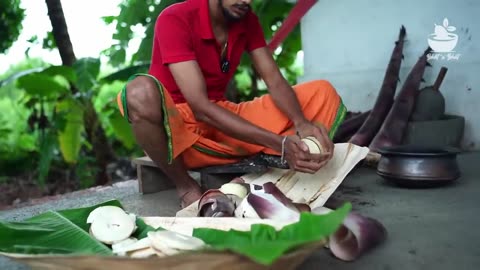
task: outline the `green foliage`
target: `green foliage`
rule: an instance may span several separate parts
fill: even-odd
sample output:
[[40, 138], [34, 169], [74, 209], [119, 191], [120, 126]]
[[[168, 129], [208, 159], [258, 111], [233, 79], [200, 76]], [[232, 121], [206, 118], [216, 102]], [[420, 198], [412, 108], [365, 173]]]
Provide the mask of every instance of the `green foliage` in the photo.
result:
[[[80, 149], [81, 141], [81, 134], [83, 127], [83, 109], [70, 96], [69, 86], [68, 81], [76, 81], [76, 76], [72, 68], [60, 66], [51, 66], [41, 71], [32, 73], [22, 76], [17, 79], [17, 86], [25, 91], [27, 97], [27, 101], [26, 105], [33, 105], [32, 115], [30, 116], [31, 128], [35, 128], [41, 135], [39, 138], [39, 150], [40, 158], [38, 167], [39, 175], [38, 179], [40, 184], [44, 185], [49, 172], [54, 155], [54, 151], [58, 146], [64, 158], [67, 163], [75, 163]], [[38, 114], [36, 107], [40, 107], [40, 114]], [[67, 96], [66, 100], [61, 98]]]
[[136, 142], [130, 125], [119, 113], [115, 112], [115, 113], [111, 114], [109, 118], [110, 123], [111, 127], [118, 138], [123, 144], [127, 149], [133, 149], [135, 145]]
[[0, 124], [1, 128], [0, 137], [0, 172], [4, 175], [14, 175], [24, 171], [30, 171], [34, 170], [38, 160], [37, 156], [38, 150], [38, 134], [29, 129], [29, 126], [27, 121], [32, 110], [30, 107], [25, 105], [25, 102], [28, 97], [25, 92], [17, 88], [15, 82], [17, 75], [21, 76], [41, 70], [46, 64], [38, 59], [31, 59], [28, 61], [24, 61], [12, 66], [6, 74], [0, 75], [0, 112]]
[[[272, 38], [288, 15], [294, 4], [289, 1], [278, 1], [269, 0], [265, 1], [254, 1], [252, 7], [259, 18], [262, 26], [265, 38], [268, 42]], [[297, 54], [301, 49], [301, 38], [299, 26], [296, 26], [280, 47], [274, 51], [273, 56], [277, 64], [288, 81], [293, 85], [297, 82], [296, 78], [301, 75], [301, 71], [293, 65], [297, 58]], [[250, 58], [245, 55], [243, 56], [239, 69], [235, 77], [237, 88], [240, 94], [240, 99], [243, 101], [252, 99], [257, 96], [267, 93], [267, 89], [255, 73]], [[258, 92], [251, 91], [258, 87]]]
[[131, 62], [126, 66], [134, 65], [140, 62], [145, 62], [150, 61], [153, 39], [154, 26], [157, 17], [163, 9], [174, 3], [182, 2], [184, 0], [164, 0], [160, 1], [156, 0], [123, 0], [120, 5], [121, 11], [118, 16], [110, 16], [102, 18], [106, 24], [116, 24], [116, 32], [112, 38], [118, 43], [103, 52], [104, 54], [110, 58], [110, 64], [117, 67], [122, 65], [127, 61], [125, 52], [129, 45], [129, 41], [135, 36], [133, 29], [134, 26], [140, 26], [145, 29], [145, 34], [137, 51], [132, 57]]
[[36, 135], [25, 132], [27, 125], [24, 119], [26, 115], [24, 110], [19, 113], [15, 112], [18, 108], [16, 104], [7, 99], [0, 99], [0, 111], [4, 112], [0, 116], [0, 172], [4, 175], [13, 175], [25, 170], [29, 170], [34, 167], [33, 160], [35, 160], [35, 156], [34, 152], [36, 148]]
[[59, 138], [60, 148], [64, 159], [67, 163], [74, 164], [78, 161], [79, 154], [82, 143], [82, 133], [84, 132], [83, 111], [82, 105], [75, 100], [70, 98], [59, 102], [57, 105], [57, 113], [60, 115], [64, 115], [66, 122], [64, 128], [59, 130]]
[[42, 71], [42, 75], [43, 74], [51, 76], [55, 76], [59, 75], [63, 77], [72, 83], [76, 83], [77, 81], [77, 77], [76, 70], [70, 67], [66, 66], [50, 66]]
[[47, 31], [46, 35], [42, 41], [39, 40], [38, 35], [36, 35], [32, 36], [29, 40], [27, 40], [31, 45], [29, 46], [25, 52], [25, 56], [29, 57], [29, 53], [30, 49], [34, 46], [41, 46], [43, 49], [48, 50], [52, 50], [57, 48], [56, 45], [55, 39], [52, 31]]
[[119, 141], [124, 148], [129, 151], [135, 151], [136, 143], [130, 124], [120, 115], [117, 105], [116, 99], [119, 92], [126, 84], [122, 81], [115, 81], [111, 83], [102, 83], [96, 96], [94, 105], [97, 112], [99, 111], [100, 119], [107, 135], [113, 141]]
[[75, 174], [80, 184], [80, 188], [86, 188], [91, 187], [94, 183], [95, 176], [99, 170], [96, 161], [95, 157], [85, 155], [84, 157], [83, 155], [78, 157], [78, 160], [75, 167]]
[[13, 65], [5, 74], [0, 74], [0, 86], [1, 90], [0, 93], [0, 97], [2, 97], [6, 94], [10, 96], [10, 97], [14, 96], [18, 96], [18, 92], [16, 87], [14, 83], [19, 77], [26, 75], [30, 73], [37, 72], [42, 70], [49, 65], [42, 60], [37, 58], [29, 58], [31, 59], [21, 61], [17, 64]]
[[111, 83], [115, 81], [126, 81], [130, 78], [129, 77], [136, 73], [145, 73], [147, 72], [150, 65], [149, 63], [145, 63], [147, 64], [142, 64], [130, 66], [119, 70], [100, 79], [101, 82], [106, 83]]
[[39, 72], [35, 73], [32, 73], [19, 78], [18, 81], [18, 87], [24, 89], [29, 95], [40, 98], [56, 98], [62, 94], [68, 93], [68, 88], [58, 82], [50, 75]]
[[[64, 167], [73, 169], [77, 180], [83, 189], [94, 183], [95, 174], [99, 169], [95, 164], [95, 158], [81, 154], [91, 148], [85, 137], [85, 124], [84, 120], [85, 108], [84, 101], [89, 98], [93, 99], [94, 106], [99, 115], [102, 126], [106, 133], [110, 142], [115, 145], [117, 151], [124, 155], [139, 154], [130, 125], [119, 113], [116, 103], [116, 96], [124, 85], [123, 81], [115, 80], [127, 74], [121, 70], [106, 75], [104, 80], [99, 79], [101, 67], [98, 59], [86, 58], [77, 60], [73, 67], [61, 66], [44, 66], [40, 68], [22, 67], [29, 68], [16, 73], [5, 74], [0, 82], [2, 86], [0, 93], [6, 94], [5, 89], [13, 94], [7, 99], [0, 99], [0, 109], [5, 108], [6, 114], [0, 115], [0, 124], [6, 122], [2, 127], [2, 132], [0, 136], [0, 156], [2, 160], [0, 168], [16, 168], [20, 166], [10, 166], [16, 162], [29, 165], [29, 170], [37, 168], [39, 184], [44, 185], [47, 178], [53, 162], [62, 162]], [[75, 85], [81, 94], [72, 94], [70, 90], [71, 85]], [[1, 171], [11, 173], [5, 169]], [[38, 159], [32, 157], [38, 155]]]
[[56, 141], [55, 143], [56, 138], [55, 134], [53, 130], [47, 130], [46, 134], [43, 133], [40, 137], [40, 147], [39, 145], [40, 158], [38, 168], [39, 174], [38, 178], [38, 182], [41, 186], [45, 186], [45, 181], [48, 176], [54, 155], [54, 151], [56, 147]]
[[56, 48], [55, 37], [54, 39], [53, 32], [51, 31], [49, 31], [46, 36], [43, 40], [42, 46], [44, 49], [48, 49], [51, 50]]
[[91, 90], [95, 86], [97, 82], [97, 78], [100, 72], [100, 66], [101, 64], [99, 59], [91, 58], [83, 58], [76, 61], [73, 66], [77, 75], [78, 79], [76, 86], [83, 92], [87, 92]]
[[18, 38], [22, 29], [22, 22], [25, 16], [25, 10], [20, 7], [21, 0], [0, 0], [0, 54], [6, 52]]

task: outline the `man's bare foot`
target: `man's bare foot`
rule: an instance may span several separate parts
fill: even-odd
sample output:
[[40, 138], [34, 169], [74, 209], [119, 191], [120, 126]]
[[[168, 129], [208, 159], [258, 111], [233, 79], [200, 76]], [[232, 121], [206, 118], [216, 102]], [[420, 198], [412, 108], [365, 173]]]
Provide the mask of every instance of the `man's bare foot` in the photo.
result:
[[196, 186], [198, 187], [193, 187], [189, 189], [189, 190], [182, 193], [181, 193], [180, 197], [181, 201], [181, 207], [182, 209], [190, 205], [196, 201], [200, 199], [200, 198], [203, 194], [200, 188], [201, 187]]

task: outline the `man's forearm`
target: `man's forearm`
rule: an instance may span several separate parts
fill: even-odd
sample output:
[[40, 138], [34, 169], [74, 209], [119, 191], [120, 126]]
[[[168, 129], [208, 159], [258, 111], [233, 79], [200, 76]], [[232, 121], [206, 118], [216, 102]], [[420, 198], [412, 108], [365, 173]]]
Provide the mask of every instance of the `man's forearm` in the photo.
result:
[[219, 106], [211, 102], [209, 105], [203, 107], [201, 114], [200, 120], [218, 129], [224, 133], [230, 136], [240, 140], [254, 144], [261, 145], [273, 149], [277, 151], [281, 151], [281, 143], [282, 137], [263, 128], [255, 125], [250, 122]]
[[284, 80], [283, 80], [271, 86], [272, 91], [270, 91], [271, 96], [273, 100], [276, 105], [294, 124], [296, 126], [307, 121], [308, 121], [305, 117], [297, 97], [295, 93], [289, 84]]

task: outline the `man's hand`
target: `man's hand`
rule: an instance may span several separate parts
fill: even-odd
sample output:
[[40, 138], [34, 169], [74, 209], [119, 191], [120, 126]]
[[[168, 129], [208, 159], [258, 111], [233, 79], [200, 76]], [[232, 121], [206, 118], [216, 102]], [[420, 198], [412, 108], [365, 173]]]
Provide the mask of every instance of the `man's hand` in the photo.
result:
[[298, 171], [312, 174], [316, 172], [326, 164], [327, 160], [329, 154], [311, 154], [309, 151], [307, 146], [303, 143], [298, 135], [287, 136], [285, 143], [285, 150], [284, 157], [290, 168], [290, 169]]
[[315, 161], [320, 163], [322, 167], [332, 158], [334, 150], [334, 145], [331, 139], [329, 138], [327, 129], [322, 125], [318, 126], [306, 121], [301, 123], [296, 126], [297, 132], [301, 139], [309, 136], [313, 136], [319, 141], [324, 152], [320, 159]]

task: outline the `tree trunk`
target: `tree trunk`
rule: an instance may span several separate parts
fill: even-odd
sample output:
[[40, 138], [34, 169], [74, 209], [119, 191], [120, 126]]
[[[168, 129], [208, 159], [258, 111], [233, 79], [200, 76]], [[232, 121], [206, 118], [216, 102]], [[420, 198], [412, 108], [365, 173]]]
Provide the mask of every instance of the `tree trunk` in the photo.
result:
[[87, 140], [91, 143], [94, 154], [96, 158], [96, 163], [100, 170], [98, 172], [96, 176], [96, 185], [103, 185], [108, 184], [111, 180], [109, 175], [107, 172], [107, 165], [116, 159], [111, 148], [104, 131], [100, 123], [92, 102], [89, 99], [86, 103], [84, 122], [87, 135]]
[[62, 6], [60, 0], [46, 0], [48, 10], [48, 14], [52, 25], [52, 32], [57, 46], [62, 60], [63, 65], [68, 66], [72, 66], [76, 59], [71, 41], [69, 35], [67, 26]]
[[[110, 180], [106, 169], [109, 162], [115, 160], [115, 157], [103, 129], [100, 124], [99, 120], [91, 100], [86, 100], [85, 105], [85, 113], [84, 122], [88, 140], [92, 146], [96, 159], [97, 165], [100, 169], [96, 177], [96, 185], [102, 185], [108, 183]], [[52, 25], [52, 32], [64, 66], [73, 66], [76, 59], [71, 41], [69, 36], [68, 29], [60, 0], [46, 0], [48, 10], [48, 14]], [[77, 89], [73, 86], [71, 88], [72, 93], [76, 93]]]

